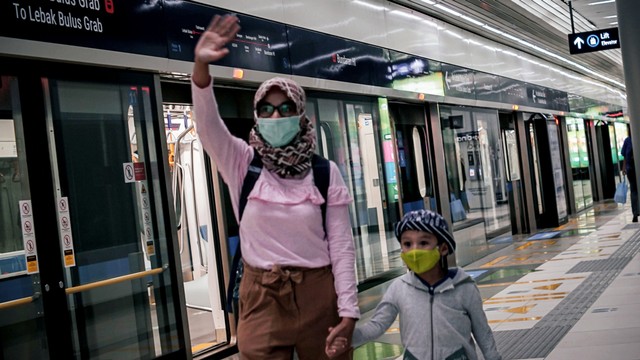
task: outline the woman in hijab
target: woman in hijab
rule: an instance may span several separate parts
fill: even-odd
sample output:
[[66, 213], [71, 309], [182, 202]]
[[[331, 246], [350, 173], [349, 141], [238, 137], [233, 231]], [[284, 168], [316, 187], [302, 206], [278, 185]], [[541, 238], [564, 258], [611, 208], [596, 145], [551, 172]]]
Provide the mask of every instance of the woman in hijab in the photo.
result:
[[[240, 224], [241, 251], [244, 268], [239, 294], [238, 348], [242, 359], [291, 359], [295, 350], [300, 359], [326, 359], [334, 337], [341, 336], [350, 339], [359, 314], [354, 266], [355, 255], [348, 210], [348, 205], [352, 200], [336, 164], [330, 161], [330, 177], [327, 199], [323, 198], [314, 183], [311, 161], [316, 145], [314, 124], [305, 116], [305, 91], [292, 80], [280, 77], [265, 81], [256, 92], [253, 104], [255, 124], [249, 138], [249, 144], [231, 134], [222, 121], [214, 95], [208, 64], [217, 61], [229, 53], [225, 45], [234, 39], [240, 28], [236, 16], [215, 16], [208, 28], [201, 36], [195, 50], [195, 60], [192, 77], [192, 91], [197, 131], [205, 149], [215, 162], [222, 177], [228, 186], [235, 214], [238, 219], [239, 199], [244, 179], [255, 152], [261, 157], [263, 168], [249, 197]], [[326, 201], [326, 224], [324, 228], [320, 207]], [[341, 358], [351, 358], [349, 353]]]

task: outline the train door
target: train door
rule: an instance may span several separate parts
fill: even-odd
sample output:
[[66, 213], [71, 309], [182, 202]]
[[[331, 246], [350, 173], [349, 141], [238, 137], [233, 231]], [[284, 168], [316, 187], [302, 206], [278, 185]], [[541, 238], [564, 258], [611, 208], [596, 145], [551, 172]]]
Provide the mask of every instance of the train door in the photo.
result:
[[434, 194], [432, 171], [430, 162], [431, 156], [429, 152], [425, 110], [423, 106], [394, 103], [389, 103], [389, 110], [394, 130], [397, 159], [398, 175], [398, 194], [400, 207], [397, 217], [399, 218], [408, 211], [422, 209], [437, 210]]
[[614, 151], [613, 148], [615, 148], [615, 154], [616, 156], [614, 162], [615, 162], [614, 169], [616, 176], [615, 180], [617, 184], [622, 181], [621, 171], [622, 167], [622, 163], [624, 158], [621, 153], [622, 146], [627, 136], [629, 136], [629, 129], [627, 124], [623, 122], [613, 122], [613, 129], [610, 130], [610, 136], [612, 143], [612, 151]]
[[567, 138], [572, 176], [574, 197], [576, 212], [580, 212], [593, 204], [592, 183], [592, 173], [588, 145], [589, 143], [584, 119], [579, 118], [565, 117], [566, 124]]
[[524, 198], [520, 167], [519, 148], [517, 138], [515, 119], [512, 113], [499, 113], [500, 122], [501, 142], [504, 155], [504, 162], [506, 191], [508, 199], [512, 233], [514, 234], [529, 232], [524, 209]]
[[525, 127], [529, 163], [532, 168], [531, 172], [534, 202], [534, 212], [538, 228], [556, 227], [568, 221], [567, 206], [567, 199], [561, 155], [562, 151], [559, 141], [558, 126], [553, 116], [537, 113], [526, 116]]
[[505, 151], [502, 146], [499, 113], [495, 110], [456, 106], [440, 106], [440, 119], [449, 198], [454, 234], [460, 241], [456, 255], [457, 263], [462, 266], [470, 263], [494, 251], [497, 247], [510, 242], [512, 229], [508, 189], [508, 184], [506, 180]]
[[[9, 309], [0, 310], [3, 358], [22, 358], [26, 352], [39, 358], [94, 359], [126, 359], [153, 358], [165, 355], [186, 356], [185, 331], [181, 324], [179, 277], [172, 255], [171, 216], [162, 150], [153, 76], [81, 67], [21, 62], [31, 73], [16, 73], [18, 91], [12, 93], [12, 111], [16, 148], [12, 181], [20, 186], [6, 204], [14, 215], [8, 219], [10, 226], [20, 225], [19, 240], [3, 238], [0, 242], [12, 249], [2, 255], [24, 253], [23, 265], [8, 278], [0, 281], [9, 288]], [[34, 75], [34, 69], [46, 69], [46, 74]], [[18, 68], [14, 63], [4, 68]], [[14, 357], [16, 351], [26, 351]]]
[[342, 96], [338, 99], [330, 94], [316, 94], [310, 93], [308, 98], [307, 107], [307, 114], [316, 125], [319, 142], [318, 147], [320, 153], [336, 163], [354, 199], [350, 207], [350, 214], [356, 248], [358, 281], [363, 281], [367, 278], [389, 270], [394, 266], [389, 261], [389, 253], [399, 247], [393, 235], [389, 220], [388, 198], [383, 167], [383, 155], [380, 148], [380, 124], [376, 110], [375, 102], [368, 99], [357, 97], [346, 99]]
[[616, 186], [616, 177], [619, 173], [619, 169], [617, 169], [617, 151], [615, 145], [615, 137], [611, 137], [614, 133], [614, 124], [604, 121], [595, 121], [595, 140], [594, 149], [598, 155], [599, 164], [597, 167], [601, 181], [602, 193], [603, 199], [613, 199]]
[[40, 281], [41, 261], [39, 257], [41, 253], [36, 246], [34, 226], [38, 225], [32, 219], [32, 206], [24, 138], [24, 124], [18, 90], [18, 83], [15, 77], [2, 75], [0, 87], [0, 359], [26, 358], [43, 359], [50, 358], [44, 319], [42, 290], [39, 285]]
[[[188, 83], [162, 82], [164, 122], [172, 182], [177, 223], [177, 235], [179, 247], [179, 255], [184, 282], [185, 302], [192, 354], [196, 356], [212, 353], [219, 357], [234, 351], [232, 340], [235, 333], [235, 319], [226, 307], [226, 281], [229, 277], [229, 265], [239, 243], [239, 229], [235, 218], [228, 188], [216, 170], [215, 165], [205, 153], [194, 127], [200, 121], [207, 121], [193, 117], [190, 87]], [[214, 87], [220, 113], [229, 131], [235, 136], [247, 141], [254, 123], [252, 102], [255, 90], [239, 88], [236, 84], [232, 88], [221, 82]]]
[[190, 103], [170, 103], [164, 102], [163, 108], [168, 154], [172, 183], [172, 189], [177, 226], [177, 236], [185, 295], [185, 304], [193, 354], [196, 355], [209, 350], [213, 347], [227, 342], [227, 325], [222, 304], [223, 297], [219, 286], [223, 271], [216, 260], [216, 246], [219, 236], [213, 220], [212, 205], [215, 200], [209, 189], [210, 169], [207, 165], [207, 160], [195, 130]]

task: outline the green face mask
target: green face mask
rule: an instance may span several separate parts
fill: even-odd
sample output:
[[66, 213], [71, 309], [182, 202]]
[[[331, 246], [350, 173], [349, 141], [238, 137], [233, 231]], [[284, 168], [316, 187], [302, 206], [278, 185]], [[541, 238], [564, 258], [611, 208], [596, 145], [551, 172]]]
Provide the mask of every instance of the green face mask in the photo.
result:
[[300, 115], [295, 116], [279, 118], [257, 118], [258, 129], [263, 138], [267, 142], [273, 147], [281, 147], [290, 143], [298, 133], [300, 130]]
[[440, 259], [440, 253], [437, 247], [435, 249], [429, 250], [416, 249], [401, 253], [402, 260], [406, 263], [409, 268], [417, 274], [421, 274], [430, 270], [437, 264]]

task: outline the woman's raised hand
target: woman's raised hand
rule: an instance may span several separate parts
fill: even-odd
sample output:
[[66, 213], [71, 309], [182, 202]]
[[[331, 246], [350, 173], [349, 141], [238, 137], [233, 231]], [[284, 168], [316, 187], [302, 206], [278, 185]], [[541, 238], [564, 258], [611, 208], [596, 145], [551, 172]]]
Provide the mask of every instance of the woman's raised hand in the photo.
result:
[[233, 40], [240, 29], [238, 18], [234, 15], [225, 15], [222, 17], [219, 15], [215, 15], [208, 27], [201, 35], [195, 48], [195, 63], [208, 64], [216, 61], [227, 55], [230, 51], [224, 45]]

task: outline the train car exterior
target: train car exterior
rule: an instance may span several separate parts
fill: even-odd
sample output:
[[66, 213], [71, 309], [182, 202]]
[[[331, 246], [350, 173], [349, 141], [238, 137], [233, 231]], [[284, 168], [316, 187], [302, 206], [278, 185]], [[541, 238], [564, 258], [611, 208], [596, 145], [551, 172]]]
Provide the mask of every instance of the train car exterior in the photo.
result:
[[189, 84], [195, 42], [214, 14], [238, 13], [242, 29], [225, 60], [211, 66], [221, 113], [232, 133], [244, 139], [253, 125], [252, 100], [256, 85], [273, 76], [292, 77], [308, 90], [307, 114], [315, 123], [319, 141], [318, 152], [337, 163], [354, 200], [349, 211], [357, 253], [356, 273], [361, 289], [404, 272], [392, 226], [408, 210], [423, 208], [439, 211], [452, 223], [459, 250], [453, 264], [466, 265], [509, 244], [511, 235], [557, 226], [599, 200], [611, 198], [619, 178], [620, 148], [627, 134], [624, 93], [612, 85], [474, 34], [388, 1], [313, 2], [193, 1], [94, 0], [35, 1], [21, 0], [0, 4], [0, 255], [0, 358], [221, 358], [234, 352], [235, 318], [224, 306], [226, 283], [238, 233], [226, 188], [195, 135]]

